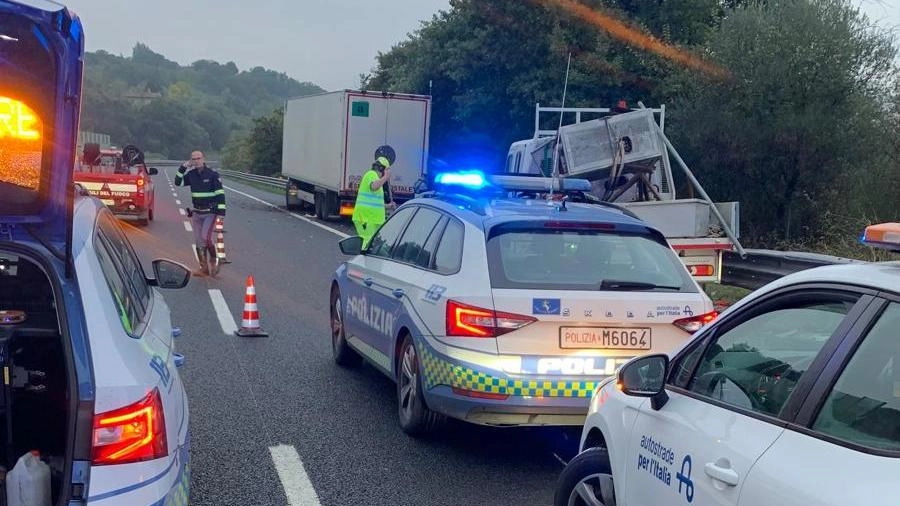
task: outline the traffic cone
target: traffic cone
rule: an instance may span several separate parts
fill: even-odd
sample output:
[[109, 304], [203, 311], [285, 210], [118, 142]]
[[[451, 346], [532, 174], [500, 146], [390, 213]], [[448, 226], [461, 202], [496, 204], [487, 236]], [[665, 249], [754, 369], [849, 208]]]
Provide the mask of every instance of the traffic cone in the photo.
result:
[[215, 222], [215, 230], [217, 235], [216, 240], [216, 257], [220, 265], [223, 265], [228, 263], [225, 252], [224, 241], [224, 224], [222, 218], [217, 218]]
[[243, 313], [241, 326], [239, 330], [235, 331], [235, 334], [241, 337], [268, 337], [268, 333], [262, 330], [259, 323], [259, 315], [256, 296], [255, 286], [253, 278], [251, 274], [247, 279]]

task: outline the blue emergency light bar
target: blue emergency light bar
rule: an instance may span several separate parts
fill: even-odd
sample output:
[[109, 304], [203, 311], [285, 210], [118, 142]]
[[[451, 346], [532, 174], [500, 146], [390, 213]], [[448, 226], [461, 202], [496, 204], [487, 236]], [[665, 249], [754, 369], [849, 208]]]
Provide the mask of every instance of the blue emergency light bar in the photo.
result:
[[483, 173], [478, 171], [465, 171], [463, 172], [447, 172], [437, 174], [434, 180], [435, 184], [451, 186], [456, 186], [469, 189], [482, 189], [489, 183]]
[[497, 191], [508, 192], [589, 192], [592, 188], [590, 182], [584, 179], [564, 179], [539, 176], [505, 175], [494, 175], [488, 176], [479, 171], [461, 171], [457, 172], [443, 172], [436, 175], [433, 182], [448, 189], [452, 188], [462, 191], [481, 190], [489, 187]]

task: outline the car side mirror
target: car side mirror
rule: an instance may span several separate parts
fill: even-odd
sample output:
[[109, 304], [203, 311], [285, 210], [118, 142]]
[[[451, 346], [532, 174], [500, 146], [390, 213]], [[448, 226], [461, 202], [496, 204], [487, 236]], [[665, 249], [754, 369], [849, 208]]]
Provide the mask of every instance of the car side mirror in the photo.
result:
[[158, 169], [154, 167], [150, 167], [147, 171], [149, 175], [157, 175], [158, 173]]
[[617, 389], [630, 396], [651, 398], [651, 407], [655, 410], [661, 409], [669, 399], [665, 389], [665, 383], [668, 371], [669, 357], [664, 354], [654, 354], [633, 359], [622, 366], [617, 375]]
[[180, 289], [187, 285], [191, 277], [191, 273], [189, 269], [179, 263], [163, 259], [157, 259], [152, 262], [153, 269], [155, 274], [155, 279], [149, 281], [151, 285], [166, 289]]
[[344, 239], [339, 242], [339, 246], [341, 251], [344, 255], [353, 256], [358, 255], [362, 253], [362, 249], [363, 239], [358, 236], [353, 236]]

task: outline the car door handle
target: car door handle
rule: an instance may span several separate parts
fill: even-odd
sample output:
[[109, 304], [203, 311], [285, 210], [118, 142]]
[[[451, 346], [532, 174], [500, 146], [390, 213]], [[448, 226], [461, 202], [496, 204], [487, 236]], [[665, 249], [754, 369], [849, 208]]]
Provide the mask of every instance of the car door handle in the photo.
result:
[[736, 471], [729, 467], [724, 467], [716, 463], [709, 462], [705, 465], [704, 470], [707, 475], [714, 479], [731, 486], [736, 486], [739, 482], [739, 477]]
[[367, 286], [372, 286], [372, 285], [374, 282], [373, 278], [369, 277], [363, 279], [363, 283]]
[[392, 293], [395, 297], [399, 299], [403, 297], [405, 295], [405, 291], [403, 289], [397, 288], [399, 289], [394, 289]]

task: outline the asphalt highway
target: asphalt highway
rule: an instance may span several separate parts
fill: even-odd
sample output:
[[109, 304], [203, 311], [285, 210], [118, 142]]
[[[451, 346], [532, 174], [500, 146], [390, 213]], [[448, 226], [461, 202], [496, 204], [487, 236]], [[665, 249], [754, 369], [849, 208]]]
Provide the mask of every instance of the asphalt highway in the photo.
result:
[[[226, 180], [227, 212], [225, 242], [228, 261], [217, 279], [194, 277], [185, 289], [164, 291], [174, 325], [182, 329], [175, 348], [187, 358], [180, 372], [189, 396], [191, 437], [191, 505], [341, 506], [346, 505], [550, 505], [555, 483], [563, 464], [576, 451], [578, 430], [488, 428], [450, 422], [442, 432], [422, 440], [405, 435], [398, 426], [394, 382], [367, 365], [351, 371], [339, 368], [331, 360], [328, 303], [331, 275], [343, 259], [336, 242], [350, 230], [346, 223], [320, 222], [307, 215], [286, 212], [282, 196]], [[178, 210], [190, 206], [189, 190], [169, 186], [174, 173], [170, 167], [155, 177], [156, 219], [146, 227], [125, 227], [146, 267], [155, 258], [169, 258], [196, 269], [188, 218]], [[240, 325], [246, 281], [249, 275], [254, 277], [262, 326], [268, 338], [240, 338], [232, 333]]]

